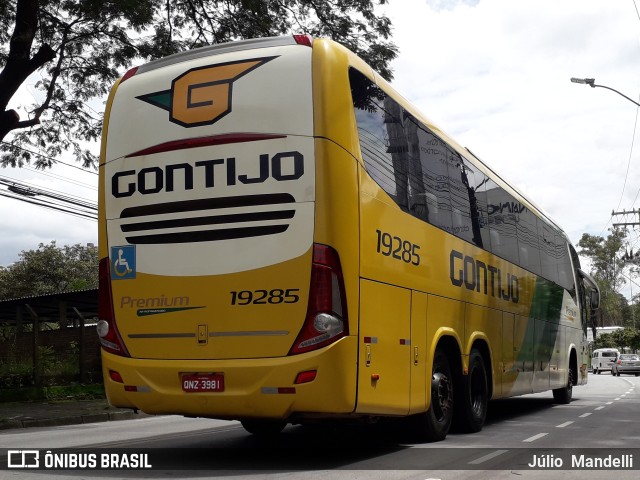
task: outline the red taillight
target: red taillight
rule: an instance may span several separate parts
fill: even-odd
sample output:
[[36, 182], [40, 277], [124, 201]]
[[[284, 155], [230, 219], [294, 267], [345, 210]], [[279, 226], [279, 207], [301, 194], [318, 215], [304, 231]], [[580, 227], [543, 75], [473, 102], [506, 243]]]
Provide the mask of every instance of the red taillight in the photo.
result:
[[99, 268], [99, 296], [98, 309], [99, 319], [97, 325], [98, 335], [102, 346], [107, 352], [123, 356], [130, 356], [121, 338], [116, 325], [114, 316], [111, 287], [110, 272], [110, 262], [108, 257], [100, 259]]
[[305, 34], [295, 34], [297, 35], [293, 35], [293, 37], [297, 44], [306, 46], [311, 47], [313, 46], [313, 38], [311, 35]]
[[112, 370], [109, 370], [109, 377], [115, 382], [124, 384], [124, 381], [120, 373], [116, 371]]
[[307, 312], [305, 320], [300, 332], [289, 353], [290, 355], [303, 353], [321, 348], [334, 342], [348, 334], [346, 299], [344, 284], [340, 260], [337, 252], [332, 248], [326, 245], [314, 244], [310, 286]]
[[123, 75], [123, 76], [120, 81], [120, 83], [122, 83], [136, 74], [139, 67], [134, 67], [130, 69]]
[[294, 382], [294, 384], [300, 384], [309, 383], [315, 380], [315, 379], [317, 375], [317, 371], [315, 370], [309, 370], [311, 371], [306, 371], [298, 373]]

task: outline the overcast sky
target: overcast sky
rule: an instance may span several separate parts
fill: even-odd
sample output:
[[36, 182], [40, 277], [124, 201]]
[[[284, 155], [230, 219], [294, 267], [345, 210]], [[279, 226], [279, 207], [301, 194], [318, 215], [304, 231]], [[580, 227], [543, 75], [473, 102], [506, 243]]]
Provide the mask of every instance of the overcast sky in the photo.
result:
[[[394, 26], [393, 39], [401, 51], [393, 66], [395, 77], [392, 84], [422, 112], [528, 196], [562, 226], [575, 244], [584, 232], [606, 236], [612, 210], [640, 208], [640, 138], [635, 146], [637, 106], [611, 91], [570, 83], [570, 77], [594, 77], [597, 84], [608, 85], [637, 100], [640, 94], [640, 19], [633, 0], [392, 0], [387, 10]], [[57, 239], [58, 245], [97, 242], [97, 223], [0, 197], [3, 233], [0, 237], [0, 266], [16, 261], [20, 252]], [[0, 174], [97, 201], [97, 175], [57, 166], [50, 173], [74, 178], [87, 186], [79, 186], [31, 171], [0, 170]]]
[[[406, 0], [392, 2], [391, 16], [394, 26], [394, 40], [401, 49], [395, 64], [394, 86], [429, 118], [467, 147], [542, 208], [565, 230], [575, 245], [584, 233], [606, 236], [611, 225], [611, 212], [640, 207], [640, 132], [636, 132], [638, 109], [633, 103], [609, 90], [571, 83], [570, 77], [589, 77], [636, 100], [640, 100], [640, 18], [633, 0]], [[634, 252], [640, 249], [637, 233], [629, 233]], [[636, 284], [625, 293], [638, 293], [640, 287]]]

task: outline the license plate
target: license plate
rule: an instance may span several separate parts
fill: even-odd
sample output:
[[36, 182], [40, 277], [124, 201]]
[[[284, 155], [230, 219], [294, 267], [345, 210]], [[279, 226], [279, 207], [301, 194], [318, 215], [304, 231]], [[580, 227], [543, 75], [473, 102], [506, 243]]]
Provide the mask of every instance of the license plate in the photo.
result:
[[209, 374], [184, 374], [181, 376], [182, 390], [189, 393], [194, 392], [220, 392], [224, 391], [224, 374], [211, 373]]

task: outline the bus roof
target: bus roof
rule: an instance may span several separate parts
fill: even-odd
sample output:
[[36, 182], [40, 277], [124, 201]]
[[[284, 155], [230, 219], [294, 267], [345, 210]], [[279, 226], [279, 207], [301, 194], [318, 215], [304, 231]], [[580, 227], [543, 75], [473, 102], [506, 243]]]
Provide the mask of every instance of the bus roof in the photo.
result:
[[294, 45], [297, 43], [293, 36], [281, 36], [279, 37], [272, 37], [244, 40], [212, 45], [174, 54], [142, 65], [137, 68], [137, 73], [142, 73], [150, 71], [170, 65], [217, 54], [239, 51], [258, 48], [266, 48], [275, 46]]

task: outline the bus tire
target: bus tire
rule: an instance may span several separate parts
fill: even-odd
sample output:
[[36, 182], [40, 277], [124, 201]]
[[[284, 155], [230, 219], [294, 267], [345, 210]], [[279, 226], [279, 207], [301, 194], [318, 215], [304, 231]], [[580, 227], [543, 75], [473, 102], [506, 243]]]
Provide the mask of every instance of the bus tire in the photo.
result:
[[553, 389], [553, 396], [556, 403], [563, 404], [569, 404], [572, 400], [572, 396], [573, 384], [575, 376], [574, 369], [570, 367], [568, 371], [568, 378], [567, 385], [564, 387], [556, 389]]
[[252, 420], [242, 420], [241, 423], [244, 429], [251, 434], [262, 437], [269, 437], [279, 435], [286, 426], [286, 421], [276, 420], [250, 419]]
[[456, 412], [455, 425], [457, 429], [462, 432], [472, 433], [480, 431], [485, 423], [488, 407], [489, 396], [488, 381], [484, 359], [478, 350], [474, 348], [470, 351], [468, 375], [462, 376], [459, 383], [461, 387], [456, 399]]
[[430, 442], [434, 442], [444, 440], [450, 429], [453, 418], [454, 391], [453, 382], [449, 360], [444, 350], [440, 347], [436, 350], [433, 361], [431, 384], [431, 397], [430, 406], [427, 412], [417, 415], [415, 420], [417, 429], [421, 439]]

